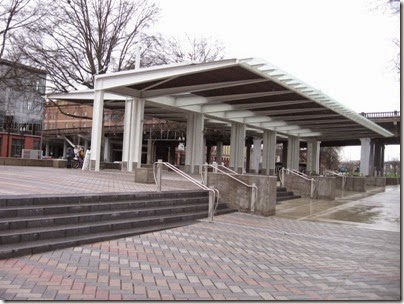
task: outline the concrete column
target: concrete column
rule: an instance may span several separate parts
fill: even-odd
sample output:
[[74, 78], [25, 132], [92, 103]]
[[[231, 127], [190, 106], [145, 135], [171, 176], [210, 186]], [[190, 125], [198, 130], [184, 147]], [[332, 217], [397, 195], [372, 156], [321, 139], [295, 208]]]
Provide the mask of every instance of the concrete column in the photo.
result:
[[64, 159], [67, 153], [67, 149], [68, 145], [67, 147], [67, 142], [68, 141], [64, 140], [63, 145], [63, 157]]
[[379, 142], [376, 142], [375, 145], [374, 163], [375, 175], [378, 176], [382, 176], [383, 173], [383, 169], [384, 163], [382, 156], [383, 157], [384, 144]]
[[250, 171], [251, 153], [252, 140], [251, 139], [247, 139], [246, 142], [246, 154], [245, 167], [245, 171], [248, 173], [252, 172]]
[[106, 162], [110, 162], [111, 160], [110, 154], [111, 150], [111, 146], [110, 139], [108, 137], [104, 137], [104, 161]]
[[103, 126], [103, 118], [104, 96], [104, 90], [95, 90], [94, 95], [93, 115], [92, 120], [92, 128], [91, 145], [90, 170], [100, 171], [100, 165], [101, 143], [101, 137]]
[[129, 149], [131, 134], [130, 136], [131, 127], [130, 129], [131, 123], [130, 125], [131, 121], [132, 109], [133, 99], [127, 99], [125, 102], [124, 124], [123, 137], [122, 158], [122, 171], [128, 171]]
[[216, 161], [219, 165], [220, 164], [222, 163], [223, 149], [223, 142], [217, 142], [216, 145]]
[[45, 147], [45, 156], [48, 157], [49, 155], [49, 148], [50, 150], [49, 142], [46, 142]]
[[370, 148], [369, 165], [369, 174], [370, 176], [374, 176], [375, 174], [375, 168], [374, 163], [375, 165], [375, 144], [374, 140], [371, 140], [370, 143]]
[[245, 135], [246, 133], [245, 128], [245, 124], [239, 123], [235, 123], [233, 122], [231, 126], [231, 130], [230, 151], [230, 168], [237, 172], [242, 173], [244, 172], [244, 160], [245, 140]]
[[252, 172], [257, 174], [259, 173], [259, 169], [261, 157], [261, 145], [262, 139], [260, 138], [254, 138], [253, 141], [253, 153], [251, 161], [251, 170]]
[[266, 130], [264, 131], [263, 140], [263, 147], [262, 168], [265, 175], [274, 175], [275, 173], [276, 151], [276, 131]]
[[320, 164], [320, 146], [321, 142], [314, 140], [307, 142], [307, 169], [306, 167], [307, 174], [311, 174], [311, 173], [315, 174], [319, 174]]
[[369, 165], [370, 161], [370, 157], [371, 151], [370, 153], [371, 147], [371, 143], [370, 145], [371, 140], [368, 138], [362, 138], [360, 139], [361, 143], [361, 149], [360, 168], [360, 174], [364, 176], [368, 176], [370, 173], [370, 167]]
[[191, 173], [199, 173], [202, 163], [203, 165], [204, 147], [204, 138], [203, 134], [204, 126], [204, 119], [203, 114], [197, 113], [190, 113], [188, 117], [187, 126], [186, 151], [185, 170]]
[[149, 164], [149, 165], [153, 163], [153, 143], [151, 138], [150, 137], [147, 141], [147, 164]]
[[299, 160], [300, 144], [299, 137], [293, 136], [288, 136], [288, 142], [287, 161], [287, 167], [288, 169], [292, 169], [299, 170]]
[[283, 142], [282, 147], [282, 166], [285, 168], [287, 168], [287, 162], [288, 148], [288, 144], [287, 142]]
[[141, 166], [142, 147], [143, 133], [144, 104], [145, 103], [144, 99], [135, 99], [133, 102], [131, 119], [130, 128], [130, 135], [131, 133], [129, 147], [128, 171], [131, 172], [135, 167], [140, 168]]

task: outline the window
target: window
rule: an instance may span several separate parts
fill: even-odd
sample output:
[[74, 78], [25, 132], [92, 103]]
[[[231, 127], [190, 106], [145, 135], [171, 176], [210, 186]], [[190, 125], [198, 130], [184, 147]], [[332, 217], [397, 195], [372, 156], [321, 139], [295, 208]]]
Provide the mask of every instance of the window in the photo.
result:
[[48, 128], [48, 124], [45, 124], [44, 127], [45, 130], [49, 129]]
[[67, 122], [65, 125], [65, 128], [69, 128], [69, 124]]
[[11, 156], [14, 157], [21, 157], [21, 155], [23, 147], [23, 139], [12, 139], [11, 150]]
[[34, 141], [33, 145], [33, 149], [38, 150], [40, 150], [40, 141], [36, 140], [37, 141]]

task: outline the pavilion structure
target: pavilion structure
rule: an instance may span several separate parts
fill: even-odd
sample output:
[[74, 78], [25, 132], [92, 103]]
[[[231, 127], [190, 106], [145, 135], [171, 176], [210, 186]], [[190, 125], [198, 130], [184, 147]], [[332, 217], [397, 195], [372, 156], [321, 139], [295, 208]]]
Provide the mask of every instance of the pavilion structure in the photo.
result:
[[[346, 107], [325, 94], [275, 66], [261, 59], [250, 58], [246, 59], [232, 59], [196, 64], [182, 63], [120, 72], [95, 76], [94, 91], [78, 91], [65, 94], [50, 94], [48, 98], [93, 103], [93, 119], [91, 139], [91, 170], [100, 171], [103, 116], [103, 107], [124, 108], [125, 113], [122, 162], [123, 170], [131, 171], [141, 166], [143, 123], [144, 115], [148, 116], [187, 123], [185, 168], [191, 173], [197, 173], [204, 162], [204, 127], [213, 127], [231, 132], [230, 147], [230, 167], [239, 172], [244, 172], [245, 160], [244, 150], [246, 136], [253, 137], [252, 170], [258, 172], [261, 167], [263, 174], [272, 175], [275, 171], [276, 140], [282, 136], [287, 143], [287, 169], [299, 169], [299, 150], [301, 141], [307, 142], [307, 172], [319, 173], [319, 155], [321, 142], [361, 139], [362, 147], [361, 172], [365, 174], [373, 152], [369, 143], [371, 138], [380, 138], [393, 136], [393, 134], [371, 121]], [[217, 143], [219, 151], [222, 143]]]

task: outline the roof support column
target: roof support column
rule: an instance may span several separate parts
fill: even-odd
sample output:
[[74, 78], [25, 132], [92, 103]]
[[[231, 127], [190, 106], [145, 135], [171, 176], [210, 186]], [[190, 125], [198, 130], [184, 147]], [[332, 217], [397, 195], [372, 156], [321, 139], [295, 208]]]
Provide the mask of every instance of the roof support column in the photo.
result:
[[245, 124], [232, 122], [231, 126], [230, 153], [230, 168], [239, 173], [244, 173], [244, 161], [245, 139], [246, 130], [245, 128]]
[[141, 166], [142, 149], [143, 133], [144, 104], [145, 104], [144, 99], [134, 99], [132, 107], [132, 110], [130, 126], [130, 141], [129, 145], [130, 149], [129, 152], [128, 167], [128, 171], [132, 172], [134, 167], [140, 168]]
[[220, 165], [222, 164], [223, 148], [223, 142], [220, 141], [216, 143], [216, 162]]
[[90, 170], [100, 171], [101, 139], [102, 132], [103, 126], [103, 119], [104, 97], [104, 90], [95, 90], [94, 95], [93, 115], [92, 120], [92, 126], [91, 145]]
[[263, 149], [262, 168], [265, 175], [274, 175], [275, 173], [276, 151], [276, 131], [266, 130], [264, 131], [263, 142]]
[[295, 136], [288, 136], [288, 140], [287, 161], [287, 167], [288, 169], [292, 169], [299, 170], [299, 160], [300, 144], [299, 137]]
[[129, 152], [130, 138], [130, 126], [132, 111], [133, 99], [127, 99], [125, 102], [124, 124], [123, 137], [122, 161], [122, 168], [121, 166], [122, 171], [127, 171], [128, 169]]
[[320, 147], [321, 141], [312, 140], [307, 142], [307, 169], [306, 167], [307, 174], [319, 174], [320, 154]]
[[185, 171], [192, 173], [199, 173], [203, 163], [204, 147], [203, 133], [204, 127], [204, 118], [203, 114], [197, 113], [191, 113], [188, 115], [187, 126], [186, 149], [185, 167]]
[[369, 138], [362, 138], [360, 139], [361, 143], [361, 149], [360, 168], [360, 174], [364, 176], [368, 176], [370, 173], [370, 164], [371, 144], [371, 139]]
[[253, 153], [251, 161], [251, 172], [254, 173], [258, 174], [259, 173], [261, 157], [261, 145], [262, 139], [260, 138], [254, 138], [253, 141]]

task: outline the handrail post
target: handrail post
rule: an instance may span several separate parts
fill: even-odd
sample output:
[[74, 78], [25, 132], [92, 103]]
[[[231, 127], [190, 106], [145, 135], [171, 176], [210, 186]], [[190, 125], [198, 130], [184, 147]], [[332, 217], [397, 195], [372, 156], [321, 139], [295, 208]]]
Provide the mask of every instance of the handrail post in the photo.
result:
[[213, 162], [212, 167], [213, 165], [213, 169], [214, 171], [212, 172], [217, 173], [218, 163], [217, 162]]
[[156, 180], [157, 184], [157, 192], [161, 192], [162, 184], [162, 168], [163, 162], [162, 164], [162, 159], [158, 159], [157, 166]]
[[213, 222], [214, 213], [214, 209], [215, 193], [214, 191], [209, 191], [209, 201], [208, 214], [208, 218], [209, 222]]
[[256, 184], [254, 183], [252, 183], [251, 191], [250, 204], [251, 208], [251, 212], [254, 212], [255, 211], [256, 203], [257, 194], [256, 191], [257, 187], [256, 189]]
[[209, 166], [207, 162], [206, 161], [205, 165], [202, 166], [202, 170], [204, 170], [204, 172], [203, 172], [204, 174], [203, 183], [206, 187], [207, 186], [208, 170], [208, 166]]
[[314, 184], [315, 180], [313, 179], [311, 179], [311, 187], [310, 194], [310, 198], [313, 198], [314, 196]]

